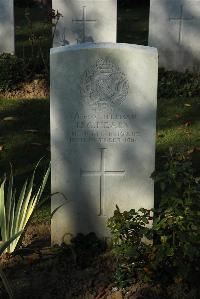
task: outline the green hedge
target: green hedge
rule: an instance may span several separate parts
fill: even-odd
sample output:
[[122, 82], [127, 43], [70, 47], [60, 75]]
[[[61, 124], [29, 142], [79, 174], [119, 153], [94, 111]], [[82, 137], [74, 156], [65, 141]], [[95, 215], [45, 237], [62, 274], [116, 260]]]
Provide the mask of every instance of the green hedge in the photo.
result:
[[2, 53], [4, 54], [0, 54], [0, 91], [7, 91], [14, 90], [18, 88], [20, 83], [25, 80], [25, 67], [24, 60], [13, 55], [8, 53]]

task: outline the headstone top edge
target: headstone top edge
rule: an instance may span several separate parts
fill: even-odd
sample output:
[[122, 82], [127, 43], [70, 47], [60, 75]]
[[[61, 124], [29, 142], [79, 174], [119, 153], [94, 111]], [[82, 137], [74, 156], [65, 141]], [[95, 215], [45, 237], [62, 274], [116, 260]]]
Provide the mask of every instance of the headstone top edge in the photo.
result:
[[124, 43], [84, 43], [76, 45], [71, 45], [63, 46], [52, 48], [50, 50], [50, 55], [66, 52], [70, 51], [74, 51], [88, 49], [101, 49], [105, 48], [116, 49], [129, 49], [142, 50], [146, 52], [148, 52], [155, 55], [156, 56], [158, 56], [158, 52], [157, 48], [153, 47], [140, 45]]
[[[98, 0], [98, 2], [107, 2], [108, 1], [113, 2], [113, 1], [117, 2], [117, 0]], [[75, 0], [78, 2], [85, 2], [86, 0]], [[89, 2], [95, 2], [95, 0], [87, 0], [88, 3]]]
[[[197, 4], [200, 0], [178, 0], [180, 4], [181, 3], [185, 3], [186, 5], [186, 3], [195, 2], [193, 3], [197, 2]], [[151, 0], [151, 2], [161, 2], [162, 4], [163, 0]], [[165, 0], [165, 1], [174, 3], [174, 0]]]

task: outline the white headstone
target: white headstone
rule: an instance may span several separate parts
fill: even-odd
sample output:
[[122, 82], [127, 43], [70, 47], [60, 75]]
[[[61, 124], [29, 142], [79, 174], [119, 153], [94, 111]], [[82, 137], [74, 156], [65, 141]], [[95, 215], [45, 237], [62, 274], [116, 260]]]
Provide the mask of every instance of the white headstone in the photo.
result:
[[[88, 43], [77, 46], [69, 46], [51, 49], [51, 127], [52, 193], [60, 192], [70, 200], [63, 207], [57, 210], [52, 220], [52, 243], [60, 243], [69, 234], [95, 232], [99, 237], [108, 236], [106, 225], [107, 218], [111, 216], [117, 204], [121, 210], [138, 209], [142, 207], [152, 208], [154, 204], [154, 185], [150, 176], [154, 169], [155, 140], [156, 122], [157, 76], [158, 62], [156, 49], [148, 47], [124, 44], [101, 43], [97, 44]], [[62, 195], [58, 194], [52, 200], [52, 211], [65, 202]]]
[[187, 69], [194, 71], [200, 69], [200, 0], [151, 0], [150, 9], [150, 18], [149, 41], [149, 45], [157, 47], [159, 54], [159, 65], [169, 70], [185, 71]]
[[117, 0], [53, 0], [52, 5], [55, 10], [62, 14], [62, 16], [59, 21], [57, 27], [54, 40], [54, 47], [64, 45], [71, 44], [75, 44], [85, 42], [116, 42], [117, 22]]
[[14, 42], [14, 9], [13, 0], [0, 0], [0, 53], [14, 53], [15, 49]]

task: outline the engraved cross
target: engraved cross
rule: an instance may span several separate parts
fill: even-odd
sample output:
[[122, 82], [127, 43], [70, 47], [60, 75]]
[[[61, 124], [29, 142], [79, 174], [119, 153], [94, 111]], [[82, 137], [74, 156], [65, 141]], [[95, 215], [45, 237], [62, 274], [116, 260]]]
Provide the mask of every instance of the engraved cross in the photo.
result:
[[86, 6], [83, 6], [82, 19], [76, 19], [71, 21], [74, 22], [78, 22], [82, 23], [82, 38], [81, 43], [85, 43], [86, 41], [86, 26], [87, 22], [96, 22], [96, 20], [88, 19], [87, 20], [86, 11]]
[[189, 18], [184, 17], [184, 5], [181, 5], [180, 8], [180, 16], [176, 18], [169, 18], [170, 21], [179, 21], [179, 31], [178, 44], [181, 45], [182, 37], [182, 33], [183, 21], [189, 21], [195, 18], [191, 17]]
[[112, 171], [106, 170], [105, 163], [105, 152], [106, 148], [100, 148], [100, 155], [101, 153], [100, 162], [100, 170], [92, 171], [94, 170], [80, 170], [80, 175], [83, 176], [92, 176], [90, 177], [96, 176], [100, 177], [100, 197], [99, 212], [98, 216], [105, 216], [104, 212], [105, 194], [106, 189], [105, 186], [105, 178], [108, 176], [124, 176], [125, 174], [125, 170], [118, 170]]

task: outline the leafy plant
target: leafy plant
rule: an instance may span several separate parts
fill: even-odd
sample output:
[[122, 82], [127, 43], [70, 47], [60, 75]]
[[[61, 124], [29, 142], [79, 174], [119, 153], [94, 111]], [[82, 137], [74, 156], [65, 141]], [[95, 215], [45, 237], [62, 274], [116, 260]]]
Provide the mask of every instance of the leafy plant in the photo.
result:
[[200, 73], [192, 73], [188, 71], [184, 73], [180, 73], [176, 71], [165, 71], [164, 69], [160, 69], [159, 73], [158, 90], [158, 97], [161, 98], [165, 98], [186, 97], [198, 97], [200, 93]]
[[130, 283], [134, 283], [140, 280], [148, 281], [148, 276], [145, 277], [145, 271], [144, 269], [148, 263], [148, 257], [151, 251], [152, 230], [150, 226], [152, 219], [152, 214], [151, 210], [141, 209], [137, 211], [135, 209], [131, 209], [128, 213], [127, 211], [121, 212], [118, 206], [114, 212], [114, 216], [109, 219], [107, 224], [112, 234], [112, 239], [114, 248], [114, 252], [119, 256], [119, 265], [117, 269], [115, 277], [120, 287], [125, 287]]
[[25, 67], [24, 60], [14, 55], [7, 53], [2, 53], [4, 54], [0, 54], [0, 91], [8, 91], [17, 89], [20, 83], [24, 80], [25, 76], [24, 71]]
[[17, 233], [8, 240], [5, 242], [0, 242], [0, 255], [3, 254], [3, 253], [10, 245], [16, 238], [20, 237], [20, 235], [21, 235], [23, 231], [20, 231]]
[[155, 241], [154, 252], [155, 250], [155, 255], [152, 259], [152, 268], [160, 268], [164, 267], [166, 274], [171, 272], [175, 274], [171, 276], [175, 281], [180, 280], [190, 281], [194, 282], [200, 271], [198, 265], [200, 261], [200, 251], [199, 253], [200, 240], [200, 179], [192, 164], [192, 156], [190, 155], [190, 151], [184, 154], [178, 154], [173, 152], [170, 148], [170, 152], [163, 167], [162, 171], [157, 172], [153, 175], [159, 195], [159, 199], [160, 203], [158, 207], [155, 211], [154, 217], [153, 230]]
[[[0, 226], [2, 241], [6, 242], [20, 231], [24, 229], [33, 212], [39, 201], [41, 197], [47, 181], [50, 170], [50, 166], [44, 175], [40, 186], [34, 192], [34, 181], [35, 173], [38, 163], [29, 182], [26, 180], [22, 188], [21, 192], [17, 201], [16, 200], [16, 190], [13, 189], [13, 175], [11, 170], [11, 172], [7, 190], [7, 193], [5, 187], [6, 179], [5, 177], [3, 181], [0, 186]], [[7, 252], [13, 252], [19, 240], [18, 236], [6, 249]]]
[[[141, 209], [138, 211], [132, 210], [128, 212], [120, 212], [119, 208], [114, 212], [114, 216], [107, 222], [113, 236], [114, 249], [119, 257], [119, 266], [116, 275], [116, 279], [121, 286], [125, 286], [131, 282], [141, 281], [160, 282], [168, 283], [172, 282], [179, 283], [184, 282], [196, 285], [198, 284], [197, 278], [200, 274], [200, 254], [199, 250], [200, 242], [200, 191], [199, 187], [200, 179], [192, 166], [190, 155], [179, 155], [170, 150], [170, 154], [165, 162], [161, 170], [153, 174], [157, 188], [160, 192], [159, 197], [160, 202], [157, 208], [151, 210]], [[154, 220], [151, 226], [148, 225]]]

